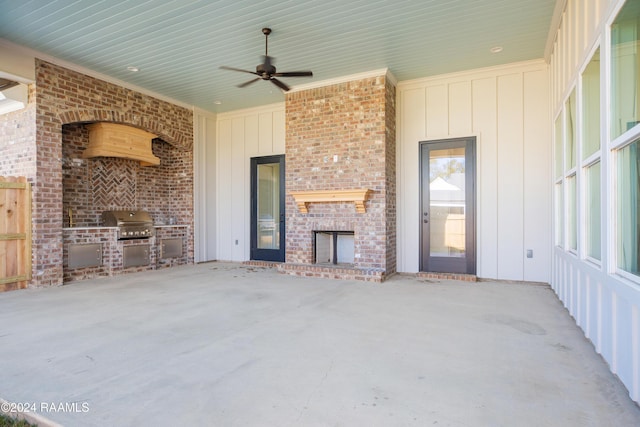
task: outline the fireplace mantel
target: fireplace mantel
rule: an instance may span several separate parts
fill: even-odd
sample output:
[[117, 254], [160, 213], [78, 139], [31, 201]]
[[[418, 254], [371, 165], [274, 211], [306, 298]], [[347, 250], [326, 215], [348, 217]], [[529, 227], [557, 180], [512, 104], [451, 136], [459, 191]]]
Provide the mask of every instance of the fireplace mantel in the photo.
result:
[[356, 208], [356, 212], [361, 213], [365, 213], [365, 202], [372, 191], [369, 189], [349, 189], [345, 190], [319, 190], [297, 191], [291, 191], [290, 193], [294, 198], [300, 212], [304, 214], [308, 213], [308, 203], [314, 203], [339, 202], [353, 202]]

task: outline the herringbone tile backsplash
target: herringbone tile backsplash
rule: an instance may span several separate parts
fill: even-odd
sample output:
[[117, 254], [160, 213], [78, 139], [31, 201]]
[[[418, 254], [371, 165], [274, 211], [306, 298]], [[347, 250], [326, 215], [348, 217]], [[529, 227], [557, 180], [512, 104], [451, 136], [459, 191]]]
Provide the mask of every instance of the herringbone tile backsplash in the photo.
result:
[[120, 159], [117, 162], [112, 159], [96, 159], [90, 163], [92, 188], [93, 205], [102, 207], [106, 210], [126, 209], [136, 207], [137, 161]]

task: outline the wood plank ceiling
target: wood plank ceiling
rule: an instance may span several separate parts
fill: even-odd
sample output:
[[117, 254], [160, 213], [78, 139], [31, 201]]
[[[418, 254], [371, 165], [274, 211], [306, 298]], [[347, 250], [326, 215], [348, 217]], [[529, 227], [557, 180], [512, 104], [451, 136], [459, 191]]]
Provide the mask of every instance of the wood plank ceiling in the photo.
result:
[[[235, 86], [250, 79], [251, 75], [218, 69], [222, 65], [254, 70], [264, 52], [264, 38], [260, 28], [270, 27], [274, 30], [269, 39], [269, 54], [275, 58], [278, 71], [312, 70], [315, 77], [282, 79], [291, 86], [386, 68], [400, 81], [446, 73], [543, 57], [556, 0], [269, 0], [229, 0], [211, 1], [189, 0], [54, 0], [0, 0], [0, 38], [84, 67], [193, 106], [214, 112], [226, 111], [282, 101], [283, 93], [271, 83], [261, 81], [241, 90]], [[503, 51], [494, 55], [489, 50], [500, 45]], [[127, 71], [131, 66], [139, 68], [138, 72]]]

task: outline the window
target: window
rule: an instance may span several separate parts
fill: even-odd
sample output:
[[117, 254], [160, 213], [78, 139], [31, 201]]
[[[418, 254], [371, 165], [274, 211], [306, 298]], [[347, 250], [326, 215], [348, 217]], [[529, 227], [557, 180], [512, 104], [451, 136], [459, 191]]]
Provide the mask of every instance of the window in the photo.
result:
[[576, 167], [576, 92], [574, 88], [566, 102], [565, 109], [565, 121], [566, 143], [565, 147], [566, 151], [565, 156], [565, 168], [570, 169]]
[[[561, 177], [556, 183], [556, 198], [557, 204], [559, 210], [556, 214], [563, 223], [557, 228], [561, 235], [556, 237], [557, 242], [566, 249], [570, 250], [577, 254], [578, 226], [577, 193], [576, 195], [577, 187], [576, 168], [577, 162], [577, 116], [576, 93], [577, 89], [574, 87], [564, 105], [564, 120], [561, 122], [562, 126], [556, 120], [556, 138], [560, 135], [564, 134], [564, 144], [560, 143], [559, 148], [564, 147], [564, 150], [557, 150], [564, 153], [564, 162]], [[558, 185], [564, 182], [564, 185]], [[564, 188], [564, 194], [561, 192]]]
[[640, 83], [639, 55], [640, 43], [640, 9], [637, 1], [628, 1], [619, 13], [611, 28], [611, 135], [613, 140], [640, 123], [640, 113], [638, 106], [640, 99], [639, 87]]
[[562, 176], [563, 170], [563, 145], [562, 130], [563, 130], [561, 118], [562, 118], [562, 114], [559, 115], [555, 122], [555, 177], [557, 178]]
[[640, 160], [638, 154], [640, 143], [640, 113], [638, 109], [640, 100], [640, 8], [636, 0], [626, 2], [616, 17], [611, 27], [610, 77], [611, 93], [610, 97], [611, 119], [612, 156], [615, 178], [615, 192], [616, 200], [614, 205], [615, 231], [615, 260], [618, 271], [640, 277], [640, 211]]
[[584, 179], [581, 186], [584, 190], [583, 207], [585, 226], [583, 234], [585, 245], [585, 256], [595, 260], [601, 261], [601, 156], [600, 93], [600, 50], [598, 47], [582, 73], [581, 86], [582, 111], [581, 122], [581, 158], [583, 162], [584, 174], [579, 177]]
[[601, 175], [601, 166], [600, 161], [598, 161], [585, 168], [586, 188], [586, 207], [585, 212], [586, 228], [585, 232], [586, 242], [586, 255], [597, 260], [601, 260], [601, 187], [600, 183]]
[[601, 145], [600, 136], [600, 48], [594, 54], [584, 71], [582, 75], [582, 128], [582, 159], [584, 160], [598, 151]]
[[617, 207], [617, 251], [616, 256], [618, 268], [634, 275], [640, 276], [638, 261], [640, 241], [640, 182], [640, 158], [637, 153], [640, 146], [640, 138], [617, 151]]
[[569, 249], [576, 251], [577, 249], [577, 220], [576, 197], [576, 176], [575, 174], [568, 177], [566, 181], [567, 183], [567, 230], [568, 234], [567, 236]]
[[563, 239], [564, 230], [563, 225], [563, 221], [564, 217], [563, 212], [563, 190], [562, 181], [561, 181], [555, 185], [555, 225], [556, 223], [555, 232], [555, 245], [562, 247], [564, 242]]

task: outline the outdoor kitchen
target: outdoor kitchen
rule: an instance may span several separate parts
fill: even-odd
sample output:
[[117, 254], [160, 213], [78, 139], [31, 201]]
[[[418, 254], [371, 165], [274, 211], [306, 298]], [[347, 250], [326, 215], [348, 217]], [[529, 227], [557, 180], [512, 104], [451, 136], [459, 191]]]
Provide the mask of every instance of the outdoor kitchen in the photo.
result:
[[25, 139], [25, 150], [37, 141], [38, 150], [33, 158], [25, 159], [39, 164], [34, 176], [30, 172], [30, 164], [25, 164], [26, 175], [34, 182], [33, 231], [33, 284], [37, 286], [61, 284], [72, 281], [190, 264], [194, 261], [193, 224], [193, 117], [191, 110], [37, 59], [35, 92], [23, 116], [23, 126], [32, 130], [33, 139]]
[[66, 124], [62, 126], [62, 137], [64, 282], [184, 264], [188, 263], [187, 237], [188, 225], [178, 221], [178, 217], [170, 202], [177, 196], [176, 189], [172, 184], [175, 171], [171, 166], [176, 164], [175, 148], [149, 132], [127, 125], [108, 122]]

